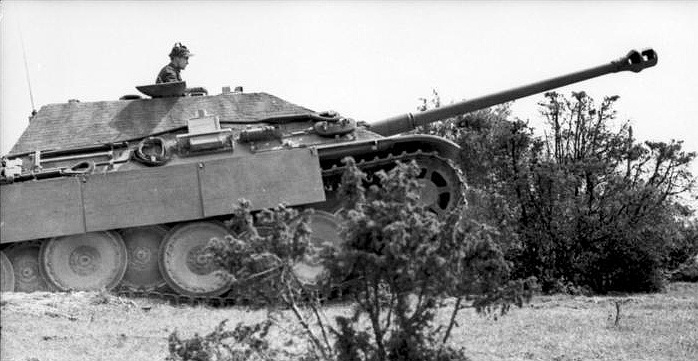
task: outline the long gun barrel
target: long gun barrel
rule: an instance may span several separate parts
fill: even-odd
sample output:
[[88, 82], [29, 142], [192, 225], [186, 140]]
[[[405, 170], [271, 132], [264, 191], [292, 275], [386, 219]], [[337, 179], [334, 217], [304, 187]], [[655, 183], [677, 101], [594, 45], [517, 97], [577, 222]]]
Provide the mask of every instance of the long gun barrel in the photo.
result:
[[631, 50], [627, 55], [609, 63], [583, 70], [503, 91], [417, 113], [409, 113], [389, 118], [370, 124], [370, 130], [384, 136], [394, 135], [415, 129], [416, 127], [485, 108], [571, 84], [608, 74], [623, 71], [637, 72], [657, 64], [657, 53], [651, 49], [646, 49], [641, 51]]

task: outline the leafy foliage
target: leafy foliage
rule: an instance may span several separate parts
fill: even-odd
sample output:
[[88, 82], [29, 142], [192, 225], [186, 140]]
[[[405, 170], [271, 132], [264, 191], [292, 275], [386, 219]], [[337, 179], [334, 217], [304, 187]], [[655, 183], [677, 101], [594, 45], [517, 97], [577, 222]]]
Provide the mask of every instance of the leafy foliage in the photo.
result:
[[[550, 91], [541, 104], [541, 114], [549, 121], [543, 137], [535, 136], [531, 127], [521, 120], [510, 120], [506, 105], [449, 120], [430, 132], [451, 132], [452, 138], [463, 148], [462, 165], [471, 186], [469, 197], [473, 217], [497, 229], [499, 244], [514, 263], [514, 274], [519, 277], [536, 276], [546, 291], [653, 291], [661, 288], [665, 271], [676, 267], [694, 253], [698, 242], [695, 224], [687, 221], [692, 211], [681, 204], [678, 196], [690, 192], [695, 181], [688, 168], [696, 153], [683, 151], [681, 141], [639, 143], [633, 136], [632, 127], [626, 122], [614, 128], [616, 96], [604, 98], [599, 105], [584, 92], [574, 93], [569, 98]], [[462, 128], [452, 132], [459, 124]]]
[[[461, 208], [441, 220], [421, 204], [418, 197], [420, 168], [415, 164], [400, 164], [389, 172], [380, 171], [373, 175], [379, 179], [379, 184], [364, 188], [366, 176], [350, 158], [345, 160], [347, 167], [340, 190], [340, 197], [345, 203], [339, 215], [345, 220], [342, 231], [346, 250], [336, 256], [348, 264], [353, 264], [357, 276], [354, 299], [357, 306], [352, 317], [338, 317], [337, 348], [340, 360], [440, 360], [464, 358], [463, 353], [447, 345], [457, 314], [463, 307], [463, 300], [470, 297], [478, 311], [493, 311], [498, 304], [498, 312], [505, 313], [511, 303], [521, 304], [531, 291], [530, 283], [509, 281], [509, 266], [500, 250], [492, 239], [492, 230], [484, 225], [464, 217]], [[445, 306], [445, 297], [455, 297], [450, 324], [434, 327], [436, 309]], [[368, 318], [371, 327], [363, 327], [360, 321], [363, 314]]]
[[170, 361], [225, 361], [248, 360], [274, 360], [277, 353], [269, 349], [269, 344], [266, 338], [272, 322], [267, 321], [250, 326], [240, 323], [231, 331], [225, 331], [225, 325], [228, 320], [224, 320], [210, 333], [204, 336], [197, 334], [188, 339], [181, 339], [176, 330], [168, 336], [168, 345], [169, 355], [165, 360]]
[[[271, 307], [279, 305], [292, 311], [314, 351], [312, 358], [347, 360], [466, 360], [463, 350], [455, 349], [448, 343], [458, 312], [470, 305], [487, 314], [498, 315], [507, 312], [511, 304], [521, 305], [531, 294], [533, 287], [530, 281], [509, 281], [510, 266], [494, 239], [497, 235], [494, 229], [469, 218], [463, 209], [457, 209], [444, 219], [440, 219], [419, 201], [419, 167], [415, 164], [399, 164], [389, 172], [379, 171], [373, 175], [378, 180], [366, 190], [367, 178], [358, 168], [349, 157], [339, 192], [344, 204], [341, 212], [343, 249], [318, 248], [310, 242], [309, 211], [301, 213], [283, 206], [261, 212], [253, 218], [248, 202], [241, 201], [228, 225], [236, 235], [210, 241], [208, 249], [214, 261], [221, 266], [237, 290], [261, 297]], [[346, 275], [343, 269], [352, 264], [353, 270], [351, 294], [355, 305], [352, 316], [336, 318], [336, 327], [330, 326], [322, 316], [319, 300], [316, 295], [333, 282], [308, 287], [294, 275], [294, 265], [305, 257], [320, 257], [333, 275]], [[198, 337], [176, 350], [195, 350], [210, 349], [218, 336], [204, 338]], [[447, 324], [435, 325], [437, 311], [449, 304], [446, 300], [451, 298], [451, 316]], [[182, 341], [175, 338], [173, 344], [182, 345]]]
[[[235, 285], [235, 289], [244, 294], [257, 304], [262, 300], [263, 304], [273, 307], [280, 306], [290, 308], [309, 339], [314, 350], [324, 358], [328, 358], [331, 347], [324, 324], [318, 310], [319, 300], [312, 294], [320, 288], [309, 289], [294, 273], [294, 266], [305, 257], [318, 257], [321, 251], [312, 245], [310, 239], [309, 217], [313, 212], [309, 210], [302, 212], [280, 205], [274, 209], [261, 211], [253, 218], [249, 202], [243, 200], [234, 210], [234, 217], [226, 224], [237, 236], [227, 236], [223, 239], [212, 239], [207, 248], [216, 264], [222, 267], [225, 274]], [[312, 309], [315, 323], [321, 330], [322, 337], [317, 335], [311, 326], [311, 322], [299, 309], [300, 304]]]
[[285, 294], [286, 290], [303, 290], [294, 283], [298, 282], [293, 273], [293, 266], [307, 255], [315, 251], [310, 243], [311, 231], [308, 224], [311, 211], [300, 212], [282, 205], [270, 210], [264, 210], [257, 214], [256, 219], [252, 215], [249, 202], [241, 201], [234, 211], [234, 216], [226, 224], [234, 235], [227, 236], [223, 239], [212, 239], [207, 248], [214, 262], [224, 270], [224, 274], [234, 283], [236, 288], [247, 294], [254, 292], [252, 299], [263, 300], [268, 304], [277, 304]]
[[698, 282], [698, 255], [697, 255], [679, 266], [678, 268], [671, 273], [671, 281], [688, 282]]

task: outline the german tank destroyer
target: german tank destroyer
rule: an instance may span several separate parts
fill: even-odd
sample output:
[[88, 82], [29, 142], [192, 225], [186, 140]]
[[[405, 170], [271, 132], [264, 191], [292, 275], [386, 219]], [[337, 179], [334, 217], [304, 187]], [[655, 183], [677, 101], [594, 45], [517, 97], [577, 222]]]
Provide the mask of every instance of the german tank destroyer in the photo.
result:
[[351, 156], [367, 174], [393, 167], [397, 161], [415, 161], [422, 168], [420, 200], [439, 216], [456, 208], [463, 198], [464, 179], [458, 168], [460, 146], [437, 136], [404, 133], [427, 124], [607, 74], [623, 71], [638, 72], [657, 63], [656, 53], [649, 49], [632, 52], [611, 62], [561, 76], [426, 111], [405, 114], [378, 121], [359, 122], [332, 112], [316, 112], [266, 93], [245, 93], [224, 88], [220, 94], [210, 95], [203, 89], [187, 90], [184, 81], [139, 87], [144, 96], [127, 96], [115, 101], [77, 102], [45, 105], [38, 111], [3, 162], [0, 184], [2, 291], [129, 289], [151, 291], [168, 288], [183, 296], [212, 297], [226, 294], [232, 285], [219, 276], [202, 250], [211, 238], [227, 236], [229, 230], [220, 222], [229, 218], [238, 199], [247, 199], [256, 211], [283, 203], [296, 208], [315, 208], [311, 221], [314, 242], [340, 245], [339, 225], [334, 213], [339, 206], [336, 191], [346, 157]]

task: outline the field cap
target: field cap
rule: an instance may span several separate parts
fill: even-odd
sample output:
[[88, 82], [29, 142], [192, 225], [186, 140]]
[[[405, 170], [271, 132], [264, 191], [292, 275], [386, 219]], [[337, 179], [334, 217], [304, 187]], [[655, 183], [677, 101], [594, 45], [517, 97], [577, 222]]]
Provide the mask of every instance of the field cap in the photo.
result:
[[187, 58], [194, 55], [194, 54], [190, 53], [190, 52], [187, 47], [183, 45], [179, 42], [178, 42], [176, 43], [175, 43], [169, 55], [171, 57], [183, 57]]

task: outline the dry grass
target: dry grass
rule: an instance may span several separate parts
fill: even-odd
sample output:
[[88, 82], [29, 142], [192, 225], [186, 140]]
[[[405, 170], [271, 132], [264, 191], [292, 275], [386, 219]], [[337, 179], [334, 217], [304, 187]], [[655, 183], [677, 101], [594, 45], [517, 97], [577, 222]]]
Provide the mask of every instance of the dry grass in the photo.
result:
[[[461, 344], [465, 345], [474, 360], [698, 360], [698, 284], [673, 284], [667, 293], [624, 297], [569, 297], [565, 296], [539, 297], [530, 305], [495, 321], [470, 314], [462, 324], [454, 338]], [[628, 300], [620, 307], [620, 319], [616, 325], [616, 304], [617, 300]]]
[[[666, 293], [623, 297], [593, 297], [541, 296], [522, 309], [513, 309], [511, 313], [497, 319], [477, 315], [470, 309], [463, 311], [452, 340], [455, 345], [465, 347], [472, 360], [698, 360], [698, 284], [678, 283], [670, 286]], [[51, 294], [43, 293], [28, 294], [10, 293], [2, 295], [0, 360], [26, 361], [34, 358], [42, 361], [57, 360], [163, 360], [167, 354], [167, 336], [176, 328], [182, 337], [209, 333], [222, 319], [229, 319], [228, 326], [232, 329], [237, 322], [250, 323], [263, 320], [267, 312], [241, 309], [213, 309], [205, 307], [175, 307], [162, 303], [139, 299], [132, 300], [96, 293]], [[304, 346], [298, 337], [276, 327], [270, 339], [275, 347], [300, 349]], [[346, 308], [335, 306], [326, 309], [329, 317], [347, 312]], [[616, 325], [616, 300], [622, 300], [620, 319]], [[440, 317], [449, 317], [445, 311]]]

